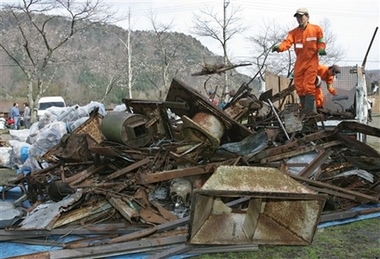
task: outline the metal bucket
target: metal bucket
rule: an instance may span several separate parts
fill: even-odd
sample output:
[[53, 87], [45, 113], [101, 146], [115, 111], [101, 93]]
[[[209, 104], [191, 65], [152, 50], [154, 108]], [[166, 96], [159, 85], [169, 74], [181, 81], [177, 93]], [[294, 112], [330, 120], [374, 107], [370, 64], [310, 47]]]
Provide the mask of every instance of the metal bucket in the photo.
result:
[[101, 128], [102, 132], [106, 139], [119, 143], [124, 144], [133, 148], [142, 147], [146, 145], [151, 139], [151, 131], [144, 125], [147, 123], [147, 119], [143, 115], [137, 114], [128, 113], [124, 112], [108, 112], [104, 117], [101, 124]]
[[[219, 166], [203, 186], [199, 189], [193, 190], [191, 206], [190, 227], [188, 240], [190, 244], [216, 244], [220, 245], [235, 244], [261, 244], [284, 245], [307, 245], [311, 244], [327, 196], [318, 194], [275, 168], [236, 166]], [[245, 208], [232, 208], [223, 202], [237, 197], [249, 197], [249, 202]]]
[[183, 137], [196, 141], [205, 141], [215, 148], [219, 147], [220, 139], [223, 135], [225, 131], [225, 127], [221, 120], [220, 120], [215, 116], [211, 114], [203, 112], [199, 112], [191, 119], [184, 115], [182, 118], [184, 124], [182, 128], [182, 133]]

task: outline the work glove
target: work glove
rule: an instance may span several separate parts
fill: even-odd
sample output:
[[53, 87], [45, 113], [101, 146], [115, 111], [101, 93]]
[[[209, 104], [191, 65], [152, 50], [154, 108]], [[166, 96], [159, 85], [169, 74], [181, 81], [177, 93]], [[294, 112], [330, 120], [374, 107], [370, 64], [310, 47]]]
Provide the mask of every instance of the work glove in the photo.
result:
[[279, 52], [279, 45], [278, 44], [276, 45], [272, 48], [272, 52]]
[[331, 94], [335, 96], [336, 95], [337, 95], [336, 91], [333, 87], [329, 87], [328, 90]]
[[324, 56], [327, 55], [326, 51], [323, 49], [319, 49], [318, 52], [320, 56]]

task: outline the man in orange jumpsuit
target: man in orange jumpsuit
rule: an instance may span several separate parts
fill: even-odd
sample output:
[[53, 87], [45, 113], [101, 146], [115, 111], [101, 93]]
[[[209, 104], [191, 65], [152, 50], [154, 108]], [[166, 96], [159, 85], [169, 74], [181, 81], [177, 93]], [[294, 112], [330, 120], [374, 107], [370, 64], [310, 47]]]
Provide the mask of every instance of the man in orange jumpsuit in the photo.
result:
[[337, 95], [336, 91], [332, 85], [332, 84], [334, 80], [334, 76], [339, 73], [341, 73], [340, 67], [336, 65], [328, 66], [330, 67], [323, 65], [319, 65], [317, 73], [318, 76], [315, 82], [316, 89], [315, 94], [316, 107], [319, 109], [323, 108], [324, 100], [323, 93], [321, 87], [322, 80], [326, 83], [328, 91], [333, 95]]
[[296, 18], [299, 26], [290, 31], [287, 36], [286, 39], [272, 48], [272, 52], [282, 52], [288, 50], [293, 44], [297, 59], [294, 66], [294, 82], [297, 93], [300, 99], [302, 108], [305, 113], [315, 112], [315, 80], [319, 63], [319, 55], [326, 55], [325, 47], [326, 47], [323, 30], [320, 26], [309, 23], [309, 14], [307, 8], [299, 8], [294, 15]]

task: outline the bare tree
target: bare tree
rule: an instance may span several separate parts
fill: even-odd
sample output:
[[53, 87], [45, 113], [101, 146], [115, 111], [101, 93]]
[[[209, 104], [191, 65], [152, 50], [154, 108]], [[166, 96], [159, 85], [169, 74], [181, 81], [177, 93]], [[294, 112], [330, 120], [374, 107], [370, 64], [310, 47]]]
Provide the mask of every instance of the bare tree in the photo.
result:
[[[154, 48], [158, 53], [160, 57], [160, 69], [162, 80], [162, 85], [161, 87], [156, 84], [154, 85], [159, 88], [159, 99], [164, 98], [170, 86], [171, 81], [175, 77], [179, 70], [173, 67], [173, 63], [177, 57], [179, 48], [182, 46], [183, 42], [182, 37], [171, 37], [170, 30], [172, 26], [172, 22], [168, 23], [161, 23], [157, 22], [155, 15], [151, 12], [148, 18], [150, 20], [155, 36]], [[153, 83], [153, 79], [149, 81]]]
[[129, 8], [128, 17], [128, 30], [127, 43], [126, 47], [128, 52], [128, 82], [129, 98], [132, 98], [132, 81], [133, 77], [132, 68], [132, 54], [131, 35], [131, 13]]
[[[224, 66], [231, 65], [228, 55], [228, 49], [227, 45], [230, 40], [237, 34], [241, 33], [249, 27], [242, 25], [240, 15], [242, 9], [231, 7], [229, 10], [230, 1], [223, 0], [223, 16], [220, 15], [212, 9], [201, 10], [199, 15], [195, 14], [194, 17], [194, 24], [193, 33], [199, 36], [204, 37], [209, 37], [219, 42], [223, 50]], [[223, 99], [228, 91], [227, 79], [227, 75], [225, 72], [223, 91], [221, 96]]]
[[[28, 83], [27, 88], [27, 97], [31, 108], [36, 106], [35, 105], [51, 84], [48, 82], [54, 80], [56, 70], [60, 62], [67, 61], [65, 57], [65, 53], [59, 53], [63, 48], [75, 34], [97, 24], [109, 22], [113, 15], [109, 8], [99, 0], [92, 1], [68, 0], [24, 0], [20, 3], [14, 4], [7, 4], [3, 6], [4, 14], [11, 15], [12, 21], [15, 25], [13, 29], [9, 30], [9, 35], [0, 37], [0, 47], [17, 66], [19, 67], [26, 77]], [[60, 24], [59, 31], [52, 29], [58, 22]], [[32, 113], [32, 120], [35, 120], [35, 113]]]
[[330, 20], [326, 19], [324, 19], [321, 23], [320, 21], [320, 25], [324, 30], [324, 36], [326, 43], [327, 56], [322, 56], [321, 59], [320, 63], [331, 65], [335, 63], [337, 63], [345, 57], [345, 54], [348, 50], [336, 45], [338, 44], [337, 43], [336, 44], [337, 38], [336, 36], [331, 29], [331, 24]]
[[127, 37], [127, 41], [125, 42], [121, 39], [119, 39], [123, 44], [127, 52], [127, 64], [128, 92], [128, 97], [131, 98], [132, 98], [132, 83], [133, 79], [132, 62], [132, 54], [131, 35], [131, 11], [129, 8], [128, 13], [128, 24]]
[[257, 27], [258, 33], [254, 36], [248, 38], [249, 41], [253, 43], [253, 51], [254, 59], [253, 63], [255, 64], [254, 70], [259, 74], [261, 80], [264, 81], [264, 75], [266, 68], [273, 72], [280, 74], [291, 75], [292, 69], [294, 62], [294, 56], [291, 48], [285, 55], [281, 55], [274, 58], [274, 57], [270, 55], [272, 47], [277, 43], [284, 39], [287, 33], [287, 29], [282, 28], [273, 20], [271, 21], [264, 21], [262, 25]]

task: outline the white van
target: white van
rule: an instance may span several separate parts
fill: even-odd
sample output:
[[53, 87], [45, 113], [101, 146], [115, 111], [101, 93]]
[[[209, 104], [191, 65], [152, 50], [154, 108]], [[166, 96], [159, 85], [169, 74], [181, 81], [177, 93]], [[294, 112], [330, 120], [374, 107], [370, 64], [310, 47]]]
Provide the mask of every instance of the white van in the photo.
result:
[[45, 97], [41, 97], [38, 102], [37, 111], [37, 119], [39, 120], [40, 117], [45, 113], [46, 109], [47, 109], [54, 106], [55, 107], [66, 107], [66, 104], [64, 99], [60, 96], [49, 96]]

